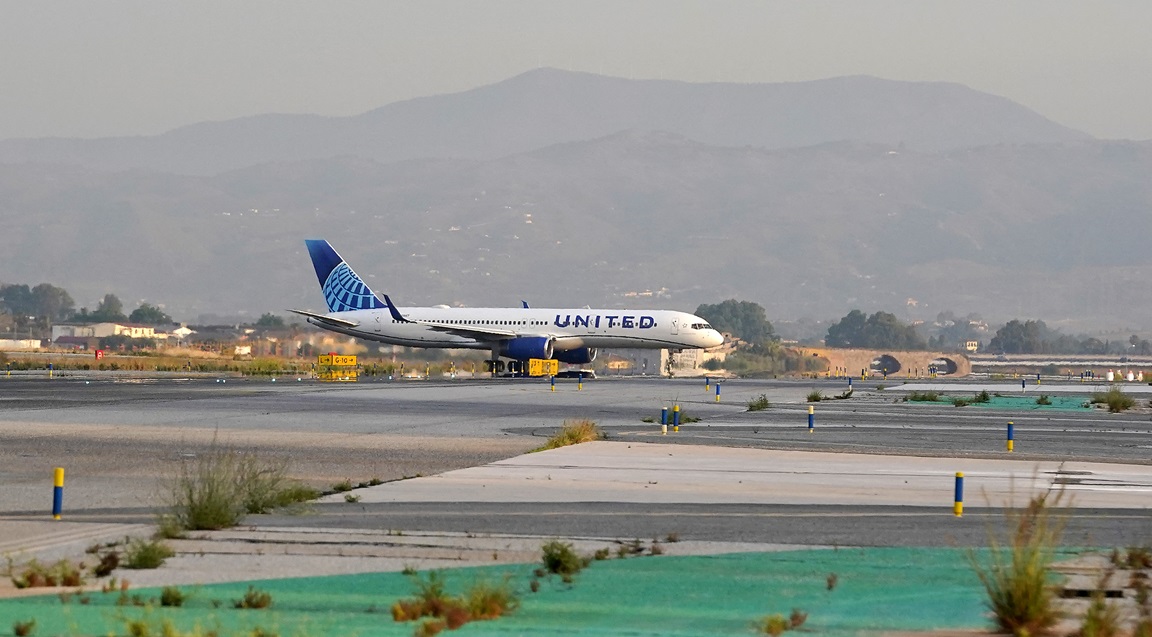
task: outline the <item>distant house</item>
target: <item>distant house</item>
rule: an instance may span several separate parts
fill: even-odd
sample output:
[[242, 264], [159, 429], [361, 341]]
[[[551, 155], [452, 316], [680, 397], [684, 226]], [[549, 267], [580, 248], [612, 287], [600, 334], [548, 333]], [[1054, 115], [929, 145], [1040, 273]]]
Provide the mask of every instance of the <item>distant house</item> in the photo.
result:
[[42, 344], [40, 339], [0, 339], [0, 351], [22, 351], [33, 350], [41, 348]]
[[163, 333], [157, 334], [154, 326], [130, 323], [105, 322], [92, 324], [57, 324], [52, 326], [52, 341], [57, 342], [61, 337], [80, 338], [102, 338], [112, 336], [125, 336], [131, 338], [149, 339], [166, 338]]

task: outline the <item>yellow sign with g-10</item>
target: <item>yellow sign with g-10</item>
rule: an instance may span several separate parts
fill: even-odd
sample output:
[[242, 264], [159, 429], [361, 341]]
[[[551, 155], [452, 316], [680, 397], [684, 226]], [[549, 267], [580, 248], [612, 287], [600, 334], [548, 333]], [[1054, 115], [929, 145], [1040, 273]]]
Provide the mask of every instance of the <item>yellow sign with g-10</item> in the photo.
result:
[[354, 355], [342, 355], [329, 354], [318, 356], [318, 365], [322, 366], [345, 367], [357, 366], [357, 357]]

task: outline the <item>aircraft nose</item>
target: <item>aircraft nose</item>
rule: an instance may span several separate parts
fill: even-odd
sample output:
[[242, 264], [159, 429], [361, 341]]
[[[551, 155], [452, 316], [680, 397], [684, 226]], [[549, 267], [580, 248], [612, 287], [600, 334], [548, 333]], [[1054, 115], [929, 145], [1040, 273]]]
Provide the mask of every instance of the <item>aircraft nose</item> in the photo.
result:
[[709, 330], [705, 336], [706, 348], [716, 347], [723, 344], [724, 340], [723, 336], [717, 330]]

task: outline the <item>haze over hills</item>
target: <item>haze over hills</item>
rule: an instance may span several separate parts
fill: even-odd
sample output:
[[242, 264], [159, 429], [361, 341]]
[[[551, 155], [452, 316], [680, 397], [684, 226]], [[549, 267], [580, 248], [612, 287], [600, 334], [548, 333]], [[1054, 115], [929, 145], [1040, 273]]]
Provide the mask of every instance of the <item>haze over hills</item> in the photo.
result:
[[[163, 304], [176, 318], [321, 307], [322, 301], [302, 239], [327, 237], [369, 283], [401, 304], [532, 305], [692, 308], [732, 297], [760, 302], [773, 318], [838, 318], [853, 308], [894, 311], [903, 318], [933, 318], [938, 311], [981, 312], [987, 318], [1040, 317], [1051, 323], [1140, 327], [1149, 323], [1147, 238], [1152, 232], [1152, 142], [1095, 141], [1001, 99], [947, 84], [907, 84], [858, 77], [784, 86], [693, 85], [673, 82], [638, 82], [542, 70], [474, 91], [393, 105], [340, 123], [388, 120], [394, 144], [361, 138], [361, 153], [339, 145], [359, 137], [315, 133], [315, 157], [253, 164], [271, 152], [252, 131], [284, 124], [282, 146], [306, 154], [291, 115], [200, 125], [137, 141], [155, 144], [151, 151], [106, 154], [123, 140], [89, 140], [91, 166], [40, 162], [49, 155], [12, 156], [23, 142], [2, 145], [9, 164], [0, 164], [0, 225], [6, 232], [3, 281], [62, 285], [90, 309], [105, 292], [116, 292], [129, 306], [141, 300]], [[117, 162], [178, 161], [176, 139], [198, 142], [201, 152], [227, 140], [226, 128], [236, 136], [217, 156], [221, 165], [245, 166], [216, 173], [207, 152], [188, 160], [202, 175], [171, 174], [156, 168], [106, 169]], [[539, 97], [514, 113], [501, 114], [514, 95]], [[375, 158], [372, 149], [388, 148], [422, 158]], [[869, 105], [846, 93], [861, 87], [875, 94]], [[951, 113], [944, 119], [909, 116], [913, 112]], [[759, 95], [729, 103], [728, 91]]]
[[266, 115], [186, 126], [158, 136], [97, 139], [21, 139], [0, 141], [0, 162], [70, 163], [103, 170], [139, 169], [206, 175], [269, 162], [321, 159], [350, 155], [385, 162], [424, 158], [492, 159], [564, 142], [594, 139], [624, 130], [672, 132], [706, 144], [777, 149], [844, 141], [883, 143], [927, 152], [1001, 143], [1065, 142], [1088, 139], [1086, 134], [1063, 127], [1007, 99], [949, 83], [903, 82], [861, 76], [778, 84], [691, 83], [663, 80], [632, 80], [545, 68], [528, 72], [498, 83], [459, 93], [401, 101], [353, 117], [322, 117], [311, 115]]

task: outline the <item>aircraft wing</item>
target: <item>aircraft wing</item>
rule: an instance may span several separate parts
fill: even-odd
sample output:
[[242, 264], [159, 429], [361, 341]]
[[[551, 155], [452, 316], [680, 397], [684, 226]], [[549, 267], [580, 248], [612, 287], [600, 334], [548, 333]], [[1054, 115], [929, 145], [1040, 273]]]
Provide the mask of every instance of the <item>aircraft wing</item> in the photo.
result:
[[482, 326], [449, 324], [434, 321], [414, 320], [405, 318], [399, 311], [387, 295], [382, 295], [393, 319], [399, 322], [417, 324], [429, 327], [436, 330], [478, 340], [505, 340], [519, 337], [517, 333], [511, 330]]
[[289, 309], [290, 312], [310, 318], [329, 326], [340, 328], [353, 328], [359, 326], [358, 322], [338, 318], [303, 310]]
[[488, 327], [447, 324], [429, 321], [412, 320], [407, 322], [415, 323], [429, 327], [435, 330], [481, 340], [503, 340], [515, 338], [519, 335], [512, 331]]

